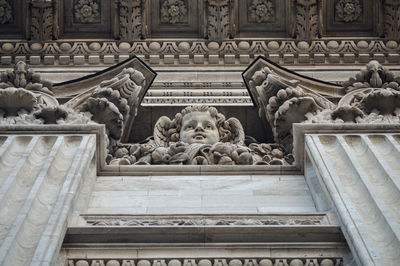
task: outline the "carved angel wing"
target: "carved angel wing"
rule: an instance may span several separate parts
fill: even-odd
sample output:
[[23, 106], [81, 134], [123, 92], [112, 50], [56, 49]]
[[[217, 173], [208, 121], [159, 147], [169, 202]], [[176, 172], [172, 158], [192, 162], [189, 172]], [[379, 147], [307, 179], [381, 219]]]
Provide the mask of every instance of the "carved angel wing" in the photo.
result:
[[154, 140], [156, 144], [156, 145], [164, 147], [168, 145], [167, 132], [168, 129], [171, 122], [170, 118], [169, 118], [165, 116], [161, 116], [157, 121], [154, 127], [153, 136], [154, 134]]
[[226, 121], [231, 129], [232, 135], [233, 143], [241, 145], [244, 145], [245, 135], [244, 130], [241, 123], [238, 119], [232, 117], [232, 118], [227, 119]]

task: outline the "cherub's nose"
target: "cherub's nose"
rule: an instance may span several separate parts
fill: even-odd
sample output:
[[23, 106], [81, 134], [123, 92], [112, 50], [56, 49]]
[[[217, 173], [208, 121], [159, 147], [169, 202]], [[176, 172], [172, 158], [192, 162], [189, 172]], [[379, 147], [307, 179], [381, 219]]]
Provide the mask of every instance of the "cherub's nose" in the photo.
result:
[[202, 125], [202, 123], [198, 123], [195, 129], [195, 131], [204, 131], [204, 129]]

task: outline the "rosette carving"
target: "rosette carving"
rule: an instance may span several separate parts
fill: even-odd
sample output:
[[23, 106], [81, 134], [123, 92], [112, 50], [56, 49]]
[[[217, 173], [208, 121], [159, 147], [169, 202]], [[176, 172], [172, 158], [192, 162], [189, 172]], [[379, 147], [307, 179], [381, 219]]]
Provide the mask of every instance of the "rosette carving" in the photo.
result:
[[358, 20], [362, 12], [362, 9], [359, 0], [340, 0], [336, 5], [335, 10], [336, 8], [336, 15], [339, 20], [346, 22], [353, 22]]
[[98, 0], [76, 0], [74, 4], [74, 19], [79, 23], [96, 23], [100, 22], [100, 17], [99, 4]]
[[260, 23], [267, 22], [272, 20], [274, 16], [274, 10], [273, 3], [269, 0], [253, 0], [251, 5], [249, 7], [249, 21], [251, 22], [255, 22]]
[[162, 3], [161, 10], [161, 22], [173, 24], [178, 23], [184, 22], [187, 18], [187, 9], [186, 4], [184, 1], [180, 0], [166, 0]]

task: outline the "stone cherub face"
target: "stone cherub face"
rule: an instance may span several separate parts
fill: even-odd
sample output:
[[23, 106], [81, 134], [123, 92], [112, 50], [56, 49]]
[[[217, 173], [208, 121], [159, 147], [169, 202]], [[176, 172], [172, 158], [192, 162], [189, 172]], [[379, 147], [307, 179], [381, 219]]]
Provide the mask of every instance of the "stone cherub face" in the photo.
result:
[[165, 147], [170, 145], [170, 143], [179, 142], [190, 144], [196, 143], [213, 145], [218, 142], [239, 144], [243, 145], [245, 135], [241, 124], [238, 119], [234, 118], [226, 119], [224, 115], [218, 112], [217, 108], [205, 106], [188, 106], [175, 115], [174, 119], [172, 120], [164, 116], [159, 118], [154, 128], [154, 140], [156, 145]]
[[209, 144], [213, 144], [219, 141], [220, 139], [219, 133], [216, 121], [211, 115], [208, 111], [204, 112], [199, 111], [195, 111], [187, 114], [183, 116], [182, 121], [182, 126], [180, 132], [180, 141], [191, 144], [194, 143]]

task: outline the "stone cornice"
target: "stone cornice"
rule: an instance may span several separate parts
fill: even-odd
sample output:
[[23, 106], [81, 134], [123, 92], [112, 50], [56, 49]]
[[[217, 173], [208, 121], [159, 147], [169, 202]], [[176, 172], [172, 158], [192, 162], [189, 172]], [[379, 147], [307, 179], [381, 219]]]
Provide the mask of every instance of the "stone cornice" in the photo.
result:
[[398, 64], [400, 60], [398, 41], [378, 39], [326, 39], [307, 42], [290, 39], [281, 39], [279, 40], [238, 40], [215, 42], [202, 41], [162, 40], [131, 42], [122, 42], [106, 40], [81, 41], [63, 40], [47, 42], [7, 41], [0, 42], [0, 62], [2, 66], [8, 67], [15, 62], [22, 60], [27, 61], [31, 65], [84, 66], [111, 65], [124, 60], [133, 54], [153, 66], [165, 66], [169, 67], [191, 65], [247, 65], [259, 55], [263, 55], [275, 63], [288, 66], [293, 65], [313, 65], [364, 64], [372, 60], [376, 60], [383, 64]]

